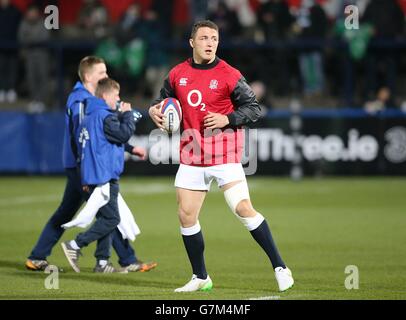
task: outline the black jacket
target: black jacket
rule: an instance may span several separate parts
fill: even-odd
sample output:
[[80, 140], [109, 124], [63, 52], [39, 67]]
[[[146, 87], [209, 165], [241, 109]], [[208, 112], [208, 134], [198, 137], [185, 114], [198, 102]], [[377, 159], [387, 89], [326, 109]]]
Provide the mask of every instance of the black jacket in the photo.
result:
[[135, 131], [135, 122], [133, 118], [132, 112], [129, 111], [121, 113], [113, 113], [112, 115], [105, 118], [103, 124], [103, 130], [105, 134], [108, 141], [115, 144], [125, 144], [125, 151], [131, 153], [133, 146], [127, 143]]

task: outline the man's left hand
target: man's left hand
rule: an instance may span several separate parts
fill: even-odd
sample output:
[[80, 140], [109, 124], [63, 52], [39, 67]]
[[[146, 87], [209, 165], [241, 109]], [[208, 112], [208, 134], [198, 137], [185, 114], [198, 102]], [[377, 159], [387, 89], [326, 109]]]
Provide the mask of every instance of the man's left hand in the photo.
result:
[[204, 124], [205, 128], [210, 129], [222, 128], [228, 125], [229, 123], [228, 117], [225, 115], [217, 113], [208, 112], [208, 113], [204, 118]]
[[141, 147], [134, 147], [132, 150], [132, 154], [137, 156], [141, 158], [143, 160], [145, 160], [146, 154], [146, 152], [147, 154], [146, 149], [145, 149]]

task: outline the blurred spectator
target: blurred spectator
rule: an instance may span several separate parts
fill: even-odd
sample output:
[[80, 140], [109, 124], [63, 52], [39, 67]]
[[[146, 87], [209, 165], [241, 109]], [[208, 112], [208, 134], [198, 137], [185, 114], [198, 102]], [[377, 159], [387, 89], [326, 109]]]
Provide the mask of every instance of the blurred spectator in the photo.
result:
[[79, 13], [78, 23], [80, 30], [80, 37], [88, 39], [98, 39], [103, 38], [109, 35], [110, 33], [109, 17], [106, 8], [97, 0], [84, 0], [84, 2]]
[[[136, 4], [131, 5], [120, 20], [117, 32], [116, 31], [119, 46], [123, 48], [124, 66], [127, 72], [132, 70], [128, 66], [129, 61], [133, 67], [133, 72], [130, 71], [132, 78], [130, 91], [138, 90], [137, 86], [141, 87], [142, 91], [146, 91], [148, 95], [155, 97], [159, 94], [161, 79], [164, 78], [168, 70], [167, 66], [169, 62], [166, 44], [167, 39], [165, 35], [169, 32], [166, 29], [167, 23], [162, 21], [168, 19], [160, 18], [160, 14], [166, 14], [172, 10], [170, 5], [165, 8], [161, 8], [157, 11], [160, 1], [154, 1], [142, 18], [140, 7]], [[137, 81], [145, 69], [145, 81]]]
[[141, 35], [146, 44], [147, 49], [146, 54], [146, 69], [145, 78], [147, 86], [150, 90], [150, 94], [154, 99], [159, 96], [159, 92], [161, 87], [161, 82], [165, 77], [169, 69], [168, 65], [169, 63], [168, 50], [161, 45], [165, 40], [163, 31], [160, 27], [159, 19], [160, 20], [159, 13], [153, 10], [146, 11], [146, 13], [143, 25], [142, 33]]
[[393, 38], [401, 35], [403, 31], [404, 21], [404, 17], [403, 12], [397, 1], [398, 0], [370, 0], [370, 1], [365, 10], [364, 16], [363, 16], [361, 21], [371, 23], [375, 28], [375, 37], [380, 38]]
[[268, 111], [272, 108], [271, 102], [268, 98], [268, 94], [266, 85], [261, 81], [257, 80], [255, 80], [249, 84], [255, 95], [259, 105], [260, 109], [260, 117], [256, 123], [255, 123], [254, 127], [268, 127], [269, 125], [269, 121], [267, 118]]
[[195, 22], [207, 19], [208, 13], [208, 1], [206, 0], [189, 0], [190, 18], [192, 26]]
[[[366, 101], [381, 100], [376, 96], [383, 88], [387, 88], [383, 91], [389, 90], [388, 94], [390, 103], [394, 107], [396, 91], [397, 57], [396, 48], [379, 48], [371, 48], [368, 52], [366, 59], [366, 77], [367, 81], [366, 90]], [[373, 39], [376, 42], [391, 40], [392, 41], [401, 36], [404, 31], [404, 16], [401, 8], [396, 0], [371, 0], [367, 6], [361, 22], [372, 24], [374, 31]]]
[[381, 111], [386, 108], [389, 107], [393, 106], [390, 90], [385, 87], [383, 87], [378, 90], [378, 92], [376, 96], [376, 100], [372, 101], [369, 101], [365, 103], [364, 107], [366, 112], [373, 114], [377, 112]]
[[140, 30], [142, 25], [142, 21], [140, 9], [139, 5], [134, 3], [135, 4], [130, 5], [119, 20], [115, 34], [117, 40], [119, 45], [125, 45], [131, 40], [139, 36]]
[[221, 41], [225, 41], [229, 40], [234, 37], [240, 37], [242, 29], [235, 11], [231, 10], [227, 5], [224, 0], [220, 0], [215, 3], [212, 3], [210, 7], [209, 6], [208, 19], [217, 24], [219, 27]]
[[294, 17], [290, 14], [289, 8], [287, 4], [284, 0], [270, 0], [261, 4], [258, 10], [258, 22], [264, 34], [266, 41], [282, 40], [286, 39], [293, 23], [295, 21]]
[[[322, 46], [316, 45], [301, 50], [299, 54], [299, 65], [304, 88], [304, 93], [305, 97], [321, 96], [324, 86], [324, 75], [322, 51]], [[321, 40], [325, 38], [328, 27], [328, 22], [327, 17], [322, 7], [315, 0], [303, 0], [297, 14], [297, 18], [295, 27], [300, 39], [305, 41], [314, 40]]]
[[[189, 5], [191, 5], [190, 0], [173, 0], [172, 8], [172, 12], [171, 19], [172, 17], [171, 25], [172, 23], [171, 39], [176, 39], [183, 42], [185, 38], [186, 40], [190, 36], [191, 22], [192, 17], [190, 17], [191, 10]], [[161, 16], [162, 12], [158, 11], [159, 16]], [[170, 19], [165, 19], [168, 20]]]
[[261, 81], [257, 81], [250, 82], [250, 86], [254, 93], [259, 104], [261, 111], [261, 118], [266, 116], [268, 110], [271, 106], [270, 102], [268, 100], [267, 94], [267, 90], [265, 84]]
[[152, 0], [150, 9], [155, 12], [161, 18], [156, 21], [156, 26], [162, 33], [163, 38], [166, 40], [171, 40], [173, 33], [173, 26], [174, 4], [174, 0]]
[[45, 110], [45, 102], [47, 102], [49, 81], [49, 59], [48, 50], [46, 46], [46, 41], [49, 40], [50, 36], [49, 30], [46, 29], [44, 25], [44, 20], [39, 8], [35, 5], [30, 5], [27, 10], [18, 32], [18, 38], [22, 46], [22, 50], [21, 51], [25, 65], [26, 77], [29, 93], [30, 102], [28, 108], [32, 112], [41, 112]]
[[138, 81], [144, 70], [145, 65], [146, 43], [143, 38], [145, 26], [145, 22], [141, 15], [141, 8], [139, 4], [134, 3], [129, 6], [120, 18], [116, 26], [113, 37], [107, 37], [99, 42], [96, 50], [95, 55], [102, 57], [110, 67], [114, 77], [119, 79], [122, 84], [122, 92], [133, 92], [138, 85]]
[[236, 12], [239, 22], [242, 27], [243, 35], [246, 38], [251, 39], [254, 37], [256, 24], [256, 15], [253, 9], [250, 4], [250, 0], [225, 0], [226, 4], [227, 4], [228, 8]]
[[342, 4], [340, 12], [336, 15], [337, 17], [334, 28], [334, 34], [338, 36], [346, 42], [348, 46], [348, 50], [336, 50], [336, 54], [340, 62], [333, 67], [333, 73], [338, 76], [339, 79], [336, 84], [337, 90], [342, 98], [341, 104], [350, 107], [357, 105], [354, 94], [357, 82], [355, 80], [355, 71], [358, 69], [365, 58], [367, 50], [373, 31], [373, 27], [368, 23], [359, 23], [359, 29], [346, 28], [345, 23], [345, 19], [352, 13], [348, 11], [345, 14], [345, 7], [350, 4], [356, 5], [360, 12], [365, 11], [366, 1], [364, 0], [343, 0], [337, 2]]
[[0, 50], [0, 103], [6, 101], [12, 104], [17, 99], [16, 88], [17, 73], [18, 69], [17, 62], [17, 47], [16, 49], [18, 28], [21, 20], [21, 15], [17, 8], [11, 4], [9, 0], [0, 0], [0, 41], [1, 45]]
[[271, 50], [267, 50], [265, 55], [262, 56], [262, 61], [258, 67], [258, 73], [262, 75], [260, 78], [268, 84], [271, 83], [275, 93], [279, 96], [285, 96], [290, 91], [290, 70], [288, 61], [290, 56], [290, 50], [286, 46], [286, 41], [288, 37], [295, 19], [291, 14], [287, 3], [283, 0], [271, 0], [261, 4], [258, 10], [258, 21], [266, 42], [276, 44]]

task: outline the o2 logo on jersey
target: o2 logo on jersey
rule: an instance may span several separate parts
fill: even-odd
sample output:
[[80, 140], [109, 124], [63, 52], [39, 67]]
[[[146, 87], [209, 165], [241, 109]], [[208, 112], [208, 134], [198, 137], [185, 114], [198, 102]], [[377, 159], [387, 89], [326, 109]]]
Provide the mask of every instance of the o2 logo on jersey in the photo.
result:
[[188, 104], [192, 107], [200, 107], [200, 111], [206, 111], [206, 104], [202, 102], [202, 94], [199, 90], [195, 89], [189, 92], [187, 96], [187, 100]]

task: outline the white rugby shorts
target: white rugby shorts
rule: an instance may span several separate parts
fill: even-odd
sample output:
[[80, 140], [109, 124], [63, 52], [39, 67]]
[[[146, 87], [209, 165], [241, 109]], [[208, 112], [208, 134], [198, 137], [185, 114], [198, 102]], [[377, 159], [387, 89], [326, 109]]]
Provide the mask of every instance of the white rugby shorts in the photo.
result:
[[211, 183], [215, 178], [219, 187], [234, 181], [245, 181], [246, 179], [244, 171], [241, 163], [229, 163], [225, 164], [204, 167], [181, 164], [178, 169], [175, 180], [175, 187], [192, 190], [196, 190], [209, 191]]

